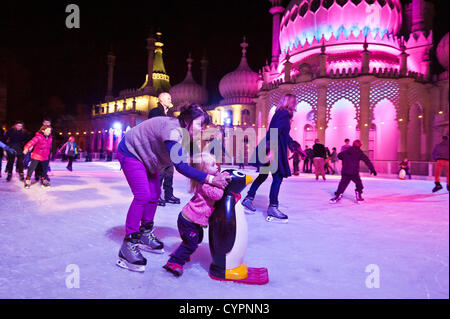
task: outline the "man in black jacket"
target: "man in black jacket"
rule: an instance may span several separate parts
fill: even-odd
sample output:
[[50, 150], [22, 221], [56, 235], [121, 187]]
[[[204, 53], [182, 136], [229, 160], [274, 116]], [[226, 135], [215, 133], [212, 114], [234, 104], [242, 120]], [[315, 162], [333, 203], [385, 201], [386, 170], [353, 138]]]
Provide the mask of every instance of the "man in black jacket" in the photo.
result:
[[12, 177], [12, 173], [14, 162], [17, 156], [16, 168], [16, 172], [19, 173], [20, 179], [22, 181], [24, 180], [23, 165], [24, 156], [23, 152], [23, 148], [28, 140], [29, 138], [28, 133], [23, 129], [23, 125], [24, 125], [22, 121], [17, 121], [14, 126], [7, 131], [4, 138], [5, 141], [8, 146], [16, 151], [16, 154], [8, 154], [7, 171], [7, 181], [9, 182]]
[[[164, 168], [160, 172], [160, 183], [162, 184], [164, 191], [164, 199], [160, 198], [158, 202], [158, 206], [164, 206], [168, 203], [176, 204], [180, 204], [180, 199], [173, 195], [173, 182], [174, 168], [172, 164], [171, 166]], [[171, 95], [166, 92], [162, 92], [158, 97], [158, 106], [149, 111], [148, 119], [155, 117], [162, 116], [168, 116], [169, 109], [173, 106], [171, 99]]]
[[330, 203], [335, 203], [339, 201], [342, 197], [342, 195], [345, 190], [350, 182], [351, 181], [355, 182], [356, 187], [355, 191], [356, 201], [358, 204], [364, 200], [361, 195], [363, 191], [363, 185], [359, 173], [360, 166], [359, 162], [362, 160], [368, 167], [371, 173], [375, 176], [377, 175], [373, 165], [367, 156], [363, 152], [360, 148], [361, 148], [362, 144], [360, 140], [355, 140], [352, 147], [338, 154], [338, 158], [342, 161], [342, 177], [337, 190], [335, 193], [335, 197], [330, 200]]
[[326, 179], [325, 174], [325, 160], [327, 156], [326, 154], [326, 150], [324, 145], [320, 143], [319, 139], [315, 139], [315, 143], [313, 146], [313, 161], [315, 172], [316, 179], [317, 181], [320, 174], [325, 182]]

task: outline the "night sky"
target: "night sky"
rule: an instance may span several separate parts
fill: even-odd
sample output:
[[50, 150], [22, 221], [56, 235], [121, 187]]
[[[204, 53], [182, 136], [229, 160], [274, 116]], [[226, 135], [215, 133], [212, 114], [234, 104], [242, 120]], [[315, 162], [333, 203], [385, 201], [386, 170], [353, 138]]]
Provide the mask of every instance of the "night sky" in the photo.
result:
[[[268, 11], [271, 3], [267, 0], [242, 0], [214, 1], [200, 0], [94, 1], [36, 1], [28, 3], [20, 1], [3, 1], [0, 5], [0, 66], [8, 68], [8, 123], [20, 118], [31, 124], [41, 121], [43, 115], [49, 112], [49, 105], [62, 104], [68, 113], [74, 113], [77, 104], [85, 104], [88, 113], [90, 105], [100, 102], [106, 94], [106, 55], [111, 45], [116, 56], [116, 64], [114, 76], [114, 96], [122, 89], [139, 87], [144, 83], [147, 66], [146, 38], [150, 28], [163, 32], [164, 52], [164, 61], [172, 86], [182, 81], [186, 73], [186, 58], [190, 51], [194, 60], [193, 75], [197, 82], [201, 83], [200, 62], [203, 53], [208, 57], [208, 89], [211, 103], [218, 103], [221, 98], [218, 91], [218, 83], [225, 74], [237, 68], [241, 55], [240, 43], [244, 34], [249, 44], [247, 54], [249, 65], [255, 72], [271, 57], [272, 17]], [[449, 30], [448, 19], [449, 0], [435, 0], [436, 10], [434, 33], [437, 42]], [[65, 22], [67, 15], [64, 8], [71, 3], [79, 4], [81, 15], [81, 29], [66, 29]], [[285, 0], [284, 6], [290, 1]]]

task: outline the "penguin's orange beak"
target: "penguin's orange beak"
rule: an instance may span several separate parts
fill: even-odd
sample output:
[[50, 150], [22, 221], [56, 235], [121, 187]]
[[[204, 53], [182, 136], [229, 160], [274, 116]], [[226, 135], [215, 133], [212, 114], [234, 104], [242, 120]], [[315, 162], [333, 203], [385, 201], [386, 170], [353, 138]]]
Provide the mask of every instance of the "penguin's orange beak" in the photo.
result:
[[248, 185], [253, 182], [253, 178], [251, 176], [247, 175], [246, 176], [246, 185]]

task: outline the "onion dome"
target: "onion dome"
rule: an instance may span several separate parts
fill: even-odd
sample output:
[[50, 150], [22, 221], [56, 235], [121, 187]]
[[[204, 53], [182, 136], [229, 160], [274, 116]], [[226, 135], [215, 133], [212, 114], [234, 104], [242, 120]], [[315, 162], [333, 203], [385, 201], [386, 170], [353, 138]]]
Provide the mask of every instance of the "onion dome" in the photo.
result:
[[189, 103], [195, 103], [201, 105], [206, 105], [208, 101], [208, 93], [206, 89], [200, 85], [195, 82], [192, 75], [191, 68], [193, 60], [189, 54], [187, 61], [188, 65], [188, 69], [187, 74], [184, 80], [180, 83], [172, 87], [169, 92], [171, 95], [173, 104], [176, 107], [182, 104]]
[[436, 49], [436, 55], [439, 62], [447, 71], [449, 68], [449, 33], [447, 33], [440, 41]]
[[284, 15], [281, 22], [280, 39], [280, 45], [281, 49], [284, 53], [300, 46], [304, 46], [306, 41], [311, 44], [313, 40], [320, 41], [323, 36], [327, 42], [332, 34], [338, 39], [342, 33], [347, 39], [352, 32], [354, 37], [358, 37], [361, 33], [365, 37], [370, 36], [383, 38], [386, 34], [389, 36], [397, 34], [401, 25], [402, 17], [400, 0], [291, 0], [285, 11]]
[[242, 57], [238, 68], [234, 71], [225, 75], [219, 82], [219, 89], [220, 93], [224, 99], [219, 103], [223, 105], [236, 104], [254, 104], [253, 98], [255, 98], [258, 91], [258, 74], [250, 69], [247, 62], [246, 55], [246, 49], [248, 46], [244, 39], [243, 43], [241, 43], [242, 51]]

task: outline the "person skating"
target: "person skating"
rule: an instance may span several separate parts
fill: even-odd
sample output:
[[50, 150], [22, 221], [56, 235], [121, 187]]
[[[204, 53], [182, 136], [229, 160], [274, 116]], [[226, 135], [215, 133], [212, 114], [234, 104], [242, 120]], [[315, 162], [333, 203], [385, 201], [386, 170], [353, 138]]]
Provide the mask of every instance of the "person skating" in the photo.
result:
[[0, 147], [0, 179], [2, 175], [2, 161], [4, 154], [4, 148], [3, 146], [7, 146], [6, 147], [8, 146], [2, 142], [5, 142], [3, 141], [5, 132], [1, 124], [0, 125], [0, 143], [2, 143]]
[[[170, 255], [171, 257], [163, 268], [177, 277], [182, 275], [184, 265], [190, 258], [202, 241], [203, 237], [203, 228], [208, 227], [208, 220], [214, 209], [215, 202], [221, 199], [224, 193], [224, 189], [207, 184], [201, 184], [192, 179], [190, 192], [195, 194], [179, 214], [177, 224], [182, 242], [178, 248]], [[214, 156], [208, 153], [200, 153], [195, 155], [191, 166], [201, 171], [213, 176], [219, 175], [219, 170]]]
[[334, 146], [332, 149], [332, 151], [330, 155], [330, 159], [329, 157], [334, 173], [333, 171], [333, 175], [336, 174], [338, 174], [337, 165], [338, 157], [337, 159], [338, 152], [337, 154], [337, 150]]
[[306, 155], [304, 159], [303, 166], [303, 172], [305, 173], [309, 173], [309, 167], [310, 159], [312, 155], [312, 148], [311, 150], [307, 144], [304, 151]]
[[350, 139], [346, 138], [344, 141], [345, 144], [342, 146], [340, 152], [342, 152], [350, 148], [351, 147], [350, 143]]
[[[173, 181], [174, 169], [173, 164], [169, 166], [164, 168], [163, 167], [160, 173], [160, 183], [164, 191], [164, 198], [161, 197], [158, 201], [158, 206], [164, 206], [168, 203], [175, 204], [180, 204], [180, 199], [174, 196], [173, 191]], [[149, 111], [148, 119], [161, 116], [165, 117], [170, 115], [169, 111], [173, 106], [171, 96], [168, 92], [162, 92], [158, 97], [158, 106]]]
[[7, 131], [4, 138], [5, 141], [8, 146], [16, 151], [15, 155], [10, 153], [8, 155], [8, 160], [6, 168], [7, 172], [7, 181], [11, 181], [12, 177], [12, 173], [15, 160], [16, 160], [16, 172], [19, 173], [20, 179], [22, 181], [24, 181], [23, 165], [24, 156], [23, 152], [23, 148], [29, 137], [28, 133], [24, 130], [24, 123], [21, 121], [17, 121], [14, 126]]
[[401, 170], [404, 170], [406, 175], [408, 175], [410, 180], [411, 178], [412, 180], [412, 175], [411, 175], [409, 162], [408, 158], [404, 158], [404, 159], [399, 165], [399, 174]]
[[325, 146], [321, 144], [319, 139], [315, 139], [315, 143], [313, 146], [313, 161], [316, 179], [317, 181], [319, 177], [320, 174], [325, 182], [326, 179], [325, 174], [325, 160], [327, 156]]
[[[39, 162], [35, 170], [35, 180], [38, 181], [39, 181], [41, 176], [43, 175], [42, 170], [42, 164], [43, 163]], [[48, 176], [48, 172], [50, 172], [51, 171], [50, 164], [51, 150], [49, 153], [47, 173], [46, 172], [47, 179], [50, 183], [50, 179]], [[46, 126], [51, 127], [51, 120], [48, 118], [44, 118], [42, 124], [42, 126]], [[30, 152], [24, 156], [26, 158], [31, 155], [31, 152]], [[28, 164], [31, 162], [31, 157], [29, 157]], [[53, 127], [52, 130], [53, 132]]]
[[338, 158], [342, 161], [342, 165], [341, 180], [335, 193], [335, 197], [331, 198], [329, 203], [334, 203], [338, 202], [341, 198], [350, 181], [354, 182], [356, 186], [355, 193], [355, 201], [359, 203], [365, 200], [362, 197], [363, 188], [364, 188], [359, 174], [360, 166], [360, 161], [363, 161], [368, 167], [371, 173], [376, 177], [377, 174], [373, 165], [369, 158], [365, 155], [361, 149], [362, 144], [360, 140], [355, 140], [352, 147], [351, 147], [345, 151], [338, 154]]
[[67, 170], [71, 171], [73, 170], [72, 165], [75, 158], [78, 153], [78, 147], [73, 136], [70, 136], [67, 142], [62, 145], [58, 152], [64, 154], [65, 156], [68, 160], [68, 164], [66, 167]]
[[43, 125], [40, 129], [35, 135], [25, 146], [23, 152], [24, 156], [28, 153], [30, 149], [34, 147], [34, 148], [31, 154], [31, 162], [28, 167], [27, 174], [25, 181], [25, 188], [30, 188], [31, 184], [31, 177], [34, 171], [40, 163], [42, 169], [40, 177], [41, 185], [49, 188], [50, 184], [47, 177], [47, 169], [49, 161], [49, 155], [51, 150], [52, 142], [52, 135], [51, 137], [52, 128], [47, 125]]
[[[157, 117], [149, 119], [132, 128], [125, 135], [118, 147], [117, 157], [134, 197], [127, 214], [124, 239], [119, 251], [118, 266], [134, 271], [144, 271], [147, 261], [141, 253], [141, 249], [157, 253], [163, 253], [164, 245], [154, 234], [154, 218], [161, 192], [159, 173], [162, 168], [174, 165], [179, 173], [202, 184], [206, 183], [224, 189], [228, 183], [229, 176], [221, 173], [214, 176], [198, 170], [189, 166], [187, 156], [181, 145], [183, 138], [183, 132], [188, 133], [191, 140], [195, 132], [199, 132], [210, 123], [210, 117], [200, 106], [192, 104], [182, 108], [178, 118], [170, 117]], [[178, 158], [172, 159], [171, 154], [178, 154]]]
[[330, 174], [330, 169], [332, 172], [331, 174], [333, 175], [335, 174], [335, 170], [334, 169], [331, 165], [331, 153], [328, 147], [326, 147], [326, 157], [324, 163], [324, 167], [326, 171], [326, 174]]
[[300, 159], [302, 158], [306, 158], [306, 155], [301, 148], [301, 146], [298, 142], [294, 141], [293, 143], [294, 151], [293, 150], [292, 155], [289, 159], [289, 160], [292, 159], [293, 161], [294, 175], [298, 176], [299, 174], [299, 169]]
[[7, 145], [0, 141], [0, 178], [1, 176], [1, 167], [2, 167], [1, 163], [3, 155], [3, 152], [6, 151], [8, 153], [15, 154], [16, 152], [15, 150], [7, 146]]
[[[274, 115], [271, 120], [266, 137], [261, 143], [266, 143], [266, 150], [270, 151], [269, 145], [270, 141], [270, 129], [278, 129], [278, 158], [271, 159], [278, 162], [277, 169], [275, 172], [271, 172], [273, 180], [271, 185], [269, 199], [269, 206], [267, 210], [267, 221], [287, 223], [289, 217], [278, 209], [279, 204], [278, 197], [283, 178], [288, 178], [291, 174], [287, 152], [288, 146], [293, 152], [293, 140], [289, 134], [291, 126], [290, 122], [296, 109], [297, 101], [295, 96], [291, 94], [285, 94], [281, 98]], [[268, 173], [260, 173], [251, 185], [246, 197], [241, 204], [246, 208], [246, 211], [252, 213], [256, 211], [253, 203], [257, 190], [268, 177]], [[249, 164], [258, 168], [266, 166], [270, 164], [262, 164], [256, 156], [257, 162]]]
[[447, 191], [449, 191], [449, 145], [448, 136], [443, 136], [441, 142], [435, 146], [432, 152], [432, 157], [435, 162], [436, 160], [435, 171], [435, 186], [432, 191], [433, 193], [438, 191], [443, 188], [440, 182], [440, 176], [443, 168], [445, 170], [446, 174], [447, 187]]

